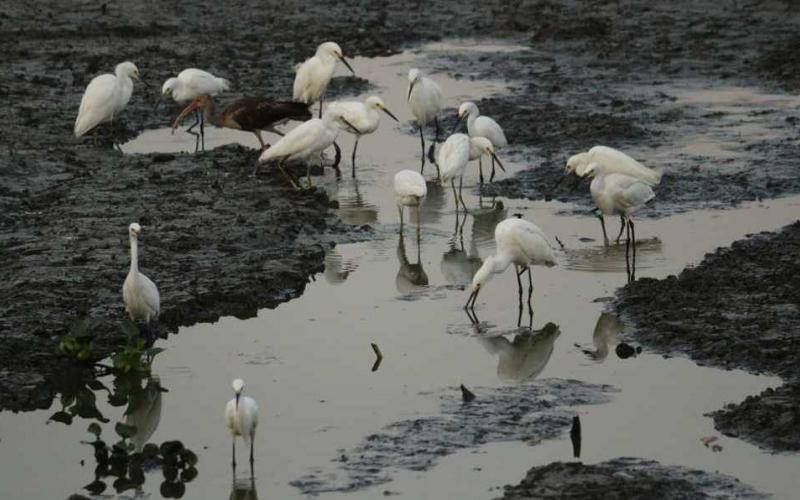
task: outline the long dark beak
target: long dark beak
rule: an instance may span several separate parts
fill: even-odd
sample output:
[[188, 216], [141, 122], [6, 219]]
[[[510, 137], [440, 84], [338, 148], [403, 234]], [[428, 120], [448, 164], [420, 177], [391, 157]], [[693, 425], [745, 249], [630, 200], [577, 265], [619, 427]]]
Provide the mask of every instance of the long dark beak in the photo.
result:
[[468, 113], [464, 113], [459, 119], [456, 123], [452, 130], [451, 130], [449, 135], [451, 135], [457, 131], [461, 124], [464, 120], [467, 117]]
[[349, 121], [342, 117], [340, 117], [341, 121], [347, 125], [353, 132], [354, 133], [358, 135], [362, 135], [361, 134], [360, 130], [350, 123]]
[[415, 80], [410, 83], [408, 93], [407, 100], [410, 100], [410, 96], [414, 87], [416, 80]]
[[386, 108], [384, 107], [382, 108], [381, 108], [385, 113], [397, 122], [399, 123], [399, 119], [391, 112]]
[[491, 155], [492, 157], [501, 169], [505, 172], [506, 170], [501, 162], [494, 152]]
[[236, 396], [236, 409], [238, 413], [238, 405], [240, 397], [240, 394], [237, 393]]
[[354, 70], [343, 55], [342, 55], [338, 57], [344, 65], [351, 71], [354, 76], [356, 74]]
[[473, 291], [470, 295], [466, 304], [464, 308], [467, 309], [474, 309], [474, 306], [480, 289], [478, 288], [478, 289]]

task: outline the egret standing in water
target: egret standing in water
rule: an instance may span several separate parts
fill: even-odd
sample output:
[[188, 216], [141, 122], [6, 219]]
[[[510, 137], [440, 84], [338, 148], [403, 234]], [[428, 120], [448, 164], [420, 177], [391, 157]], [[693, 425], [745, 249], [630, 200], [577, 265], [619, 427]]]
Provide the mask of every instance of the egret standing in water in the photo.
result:
[[246, 445], [250, 443], [250, 455], [249, 459], [252, 473], [254, 461], [254, 440], [258, 423], [258, 417], [259, 411], [257, 403], [253, 398], [246, 396], [241, 396], [244, 385], [243, 379], [235, 379], [232, 383], [232, 387], [235, 393], [235, 397], [228, 402], [226, 406], [224, 416], [226, 425], [233, 437], [232, 454], [232, 465], [235, 470], [236, 464], [236, 458], [235, 445], [237, 436], [241, 436]]
[[147, 324], [153, 319], [157, 319], [160, 311], [160, 296], [156, 285], [145, 275], [139, 271], [138, 262], [138, 237], [141, 232], [141, 226], [137, 223], [132, 223], [129, 227], [130, 251], [130, 270], [124, 282], [122, 292], [126, 311], [133, 321], [143, 321]]
[[346, 124], [344, 131], [349, 131], [355, 135], [355, 143], [352, 155], [352, 177], [355, 177], [355, 159], [359, 140], [361, 136], [373, 133], [378, 128], [380, 121], [380, 115], [379, 111], [382, 111], [396, 121], [400, 122], [392, 112], [388, 110], [380, 97], [372, 96], [367, 98], [364, 102], [352, 101], [340, 101], [334, 102], [329, 105], [328, 111], [336, 115], [340, 120]]
[[608, 240], [603, 215], [619, 215], [627, 225], [626, 256], [632, 243], [634, 260], [636, 251], [634, 225], [631, 215], [655, 197], [653, 190], [646, 182], [632, 176], [616, 173], [608, 174], [605, 167], [597, 163], [591, 163], [585, 170], [584, 176], [593, 177], [590, 187], [591, 194], [595, 204], [600, 211], [599, 217], [603, 231], [604, 241], [607, 246]]
[[133, 87], [133, 79], [140, 80], [139, 70], [134, 63], [127, 61], [116, 65], [115, 74], [103, 74], [92, 79], [83, 94], [74, 127], [74, 133], [76, 137], [81, 137], [98, 125], [105, 122], [111, 122], [127, 105], [132, 95]]
[[[320, 118], [315, 118], [307, 121], [290, 131], [276, 143], [264, 151], [259, 158], [256, 168], [256, 174], [261, 164], [271, 161], [279, 161], [278, 167], [291, 184], [295, 190], [300, 190], [299, 186], [284, 167], [285, 162], [301, 159], [306, 159], [313, 154], [322, 152], [333, 144], [338, 134], [339, 128], [338, 122], [339, 118], [335, 113], [327, 112]], [[307, 165], [307, 187], [311, 189], [310, 165]], [[354, 133], [358, 133], [357, 129]]]
[[[201, 69], [187, 68], [180, 72], [177, 77], [172, 77], [166, 80], [162, 87], [162, 96], [170, 98], [181, 105], [202, 95], [215, 96], [230, 89], [230, 82]], [[197, 109], [195, 113], [195, 121], [186, 131], [191, 133], [195, 126], [200, 125], [200, 138], [204, 148], [204, 118], [202, 110]]]
[[[493, 145], [495, 150], [499, 148], [505, 147], [508, 143], [502, 128], [490, 117], [481, 115], [476, 104], [468, 101], [461, 104], [458, 111], [459, 124], [465, 119], [467, 119], [467, 127], [469, 136], [473, 138], [479, 137], [483, 137], [489, 140]], [[495, 162], [493, 158], [492, 165], [492, 170], [489, 181], [492, 182], [495, 175]], [[479, 164], [481, 185], [484, 181], [482, 167], [482, 163]]]
[[[462, 197], [463, 176], [466, 167], [474, 152], [479, 157], [485, 154], [492, 157], [503, 170], [505, 170], [502, 164], [496, 156], [492, 143], [484, 138], [477, 138], [471, 139], [465, 134], [457, 133], [450, 136], [440, 148], [438, 156], [438, 162], [443, 182], [450, 181], [456, 201], [456, 209], [460, 201], [466, 212], [467, 208]], [[456, 195], [455, 178], [459, 178], [459, 189]]]
[[439, 138], [439, 129], [438, 114], [442, 107], [443, 101], [442, 91], [439, 85], [432, 80], [426, 77], [416, 68], [411, 68], [408, 74], [409, 83], [407, 99], [411, 111], [419, 128], [422, 152], [422, 161], [420, 173], [423, 173], [425, 161], [425, 147], [423, 127], [431, 121], [435, 123], [435, 135], [434, 142], [429, 152], [430, 161], [434, 163], [434, 147]]
[[319, 45], [314, 56], [306, 60], [298, 67], [293, 87], [293, 99], [310, 105], [318, 101], [320, 105], [318, 117], [322, 118], [322, 113], [324, 94], [332, 78], [337, 60], [341, 61], [355, 76], [355, 72], [345, 58], [339, 45], [334, 42], [326, 42]]
[[520, 276], [527, 270], [529, 279], [528, 298], [529, 309], [533, 289], [532, 278], [530, 266], [536, 265], [555, 266], [557, 262], [553, 249], [543, 231], [533, 223], [520, 218], [513, 217], [500, 222], [495, 229], [495, 241], [497, 249], [496, 254], [486, 259], [473, 278], [471, 288], [471, 293], [466, 304], [465, 308], [474, 310], [475, 303], [479, 292], [494, 274], [503, 273], [513, 262], [518, 283], [520, 307], [522, 307], [523, 290]]
[[[401, 234], [403, 227], [403, 217], [404, 207], [417, 207], [418, 210], [422, 202], [427, 194], [427, 186], [424, 177], [420, 174], [414, 171], [408, 170], [402, 170], [395, 175], [394, 180], [394, 188], [396, 196], [400, 218]], [[419, 210], [417, 213], [417, 229], [419, 233], [420, 217]]]

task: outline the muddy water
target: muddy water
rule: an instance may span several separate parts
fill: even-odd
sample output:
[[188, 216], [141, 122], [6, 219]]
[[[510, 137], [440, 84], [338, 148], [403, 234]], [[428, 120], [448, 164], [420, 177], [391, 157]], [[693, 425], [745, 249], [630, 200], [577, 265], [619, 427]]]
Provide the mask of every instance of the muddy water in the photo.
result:
[[[566, 207], [555, 203], [503, 200], [505, 212], [477, 209], [479, 201], [470, 188], [464, 199], [472, 210], [460, 233], [451, 192], [432, 187], [423, 212], [419, 242], [411, 229], [401, 240], [390, 180], [400, 168], [419, 168], [419, 137], [405, 134], [385, 116], [378, 132], [359, 141], [358, 179], [315, 178], [341, 205], [340, 214], [347, 223], [375, 225], [380, 235], [375, 241], [337, 246], [328, 257], [329, 268], [297, 299], [245, 321], [231, 318], [187, 328], [159, 345], [166, 348], [153, 365], [164, 386], [159, 421], [151, 440], [180, 439], [199, 454], [199, 476], [187, 486], [187, 498], [221, 498], [231, 494], [230, 441], [220, 416], [234, 376], [246, 379], [246, 390], [261, 405], [255, 484], [260, 498], [296, 498], [304, 496], [288, 482], [313, 472], [335, 473], [334, 459], [370, 434], [399, 419], [438, 413], [440, 401], [431, 394], [458, 387], [499, 387], [523, 378], [570, 378], [613, 385], [621, 390], [609, 404], [576, 408], [583, 422], [583, 461], [594, 462], [617, 456], [637, 456], [734, 475], [762, 490], [787, 499], [799, 485], [800, 456], [768, 454], [740, 441], [721, 437], [722, 451], [716, 453], [700, 444], [701, 436], [716, 435], [705, 413], [780, 383], [777, 378], [699, 367], [684, 359], [667, 359], [646, 353], [622, 361], [613, 352], [618, 341], [614, 322], [605, 317], [595, 336], [605, 298], [626, 282], [624, 249], [599, 247], [600, 225], [591, 217], [555, 215]], [[476, 311], [484, 326], [477, 334], [461, 308], [468, 294], [461, 288], [480, 261], [493, 252], [492, 230], [497, 221], [510, 214], [521, 213], [564, 242], [560, 267], [534, 270], [534, 329], [552, 321], [561, 327], [550, 354], [536, 352], [535, 367], [516, 362], [501, 341], [487, 341], [493, 335], [517, 331], [516, 281], [510, 272], [496, 278], [481, 293]], [[81, 444], [88, 422], [44, 424], [55, 409], [21, 415], [0, 414], [0, 498], [59, 498], [78, 491], [93, 479], [91, 448]], [[663, 277], [699, 261], [705, 253], [754, 231], [776, 228], [797, 218], [800, 196], [723, 211], [697, 211], [657, 220], [642, 220], [636, 230], [643, 243], [637, 259], [637, 277]], [[409, 498], [487, 498], [498, 485], [518, 481], [530, 465], [571, 459], [571, 445], [566, 438], [532, 445], [520, 443], [497, 443], [447, 456], [428, 472], [397, 471], [391, 483], [348, 494], [351, 498], [373, 498], [388, 490]], [[423, 54], [411, 52], [384, 59], [352, 61], [359, 75], [373, 81], [388, 107], [404, 120], [411, 118], [404, 107], [405, 75], [411, 64], [433, 68], [441, 64], [440, 51], [492, 49], [436, 44]], [[503, 90], [503, 82], [456, 81], [439, 72], [433, 76], [448, 90], [448, 106]], [[186, 135], [157, 131], [126, 147], [126, 151], [194, 149], [194, 140]], [[207, 146], [241, 138], [253, 146], [255, 138], [208, 128]], [[122, 419], [122, 409], [107, 406], [100, 395], [98, 407], [114, 421]], [[158, 498], [159, 476], [151, 473], [143, 490]], [[372, 341], [378, 344], [385, 357], [378, 370], [373, 372]], [[344, 158], [349, 158], [353, 141], [343, 137]], [[34, 469], [38, 480], [19, 481]], [[478, 177], [472, 169], [466, 181], [471, 187]], [[508, 162], [509, 175], [524, 166]], [[246, 464], [236, 475], [246, 477]]]

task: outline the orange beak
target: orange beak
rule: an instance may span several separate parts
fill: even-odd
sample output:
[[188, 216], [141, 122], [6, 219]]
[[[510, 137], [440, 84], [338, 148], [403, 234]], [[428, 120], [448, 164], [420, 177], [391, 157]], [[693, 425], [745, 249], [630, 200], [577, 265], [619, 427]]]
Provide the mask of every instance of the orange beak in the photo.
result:
[[200, 108], [200, 98], [195, 98], [180, 114], [175, 120], [172, 125], [173, 133], [175, 129], [179, 126], [183, 119], [190, 113]]

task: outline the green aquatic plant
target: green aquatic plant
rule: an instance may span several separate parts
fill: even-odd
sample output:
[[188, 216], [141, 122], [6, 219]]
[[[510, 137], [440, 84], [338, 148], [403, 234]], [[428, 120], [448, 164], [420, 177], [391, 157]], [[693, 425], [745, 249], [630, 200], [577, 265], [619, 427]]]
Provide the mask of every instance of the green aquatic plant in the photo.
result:
[[59, 341], [58, 350], [60, 353], [80, 362], [87, 362], [92, 358], [93, 352], [93, 346], [94, 330], [97, 325], [93, 320], [86, 318], [81, 318], [71, 322], [66, 334], [62, 335]]

